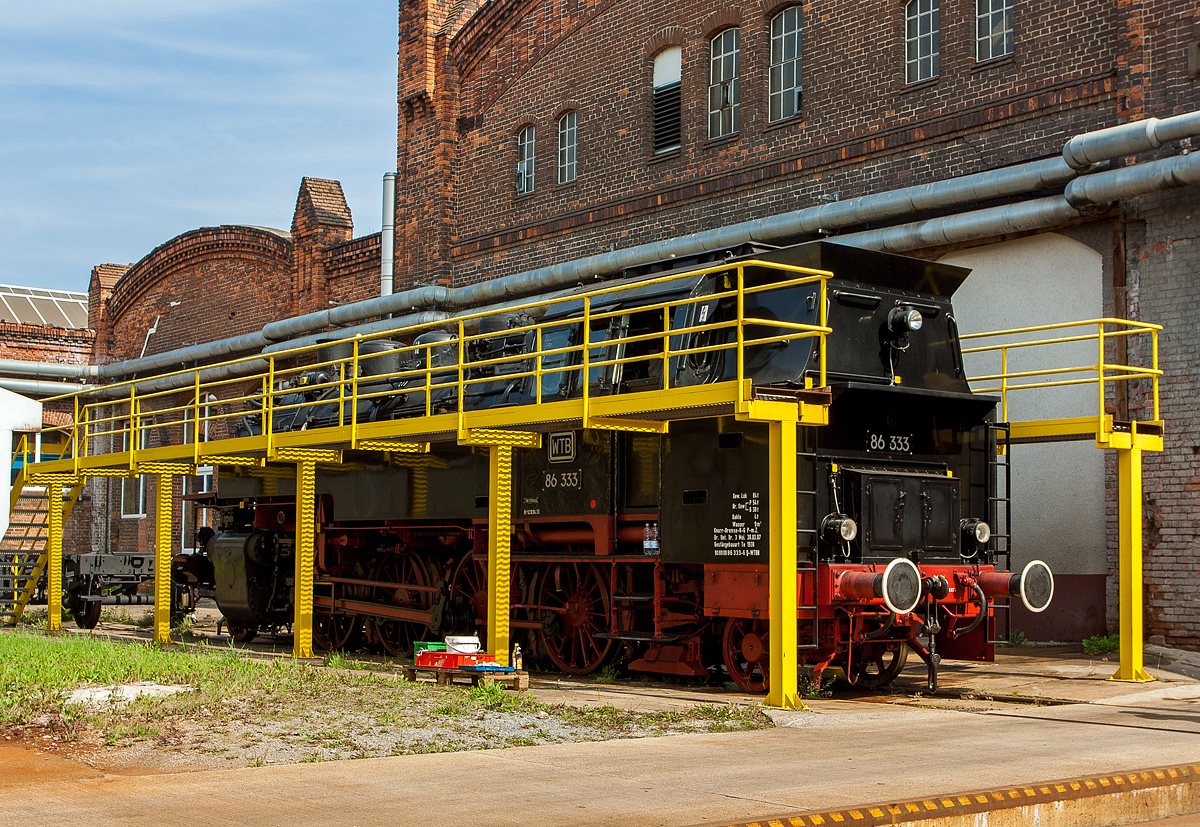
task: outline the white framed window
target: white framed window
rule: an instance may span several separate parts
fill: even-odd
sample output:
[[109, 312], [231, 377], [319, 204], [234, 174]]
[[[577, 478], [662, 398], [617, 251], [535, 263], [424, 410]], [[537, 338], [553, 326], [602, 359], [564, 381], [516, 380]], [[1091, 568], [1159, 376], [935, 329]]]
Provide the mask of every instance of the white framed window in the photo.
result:
[[652, 137], [653, 153], [658, 154], [679, 148], [681, 144], [681, 58], [682, 52], [680, 47], [668, 47], [659, 52], [654, 58], [653, 71], [653, 106]]
[[1013, 0], [976, 0], [977, 44], [977, 62], [982, 62], [1013, 53]]
[[[181, 504], [181, 524], [180, 547], [182, 551], [198, 550], [195, 535], [196, 530], [200, 527], [208, 524], [207, 516], [204, 510], [197, 509], [194, 503], [187, 495], [213, 491], [213, 466], [199, 466], [196, 475], [184, 477]], [[211, 420], [211, 404], [218, 402], [217, 397], [209, 394], [202, 398], [199, 413], [201, 424], [198, 437], [200, 442], [206, 442], [210, 440]], [[195, 409], [189, 408], [184, 411], [184, 444], [190, 444], [195, 437]]]
[[711, 42], [709, 101], [709, 139], [720, 138], [737, 132], [739, 128], [739, 82], [738, 78], [739, 38], [739, 29], [733, 28], [720, 33]]
[[[122, 491], [121, 502], [121, 517], [126, 518], [141, 518], [146, 516], [146, 487], [144, 474], [134, 477], [122, 477], [121, 482]], [[122, 452], [129, 451], [129, 423], [125, 422], [123, 426], [122, 435]], [[139, 449], [146, 449], [148, 432], [144, 427], [139, 434]]]
[[940, 31], [939, 12], [939, 0], [909, 0], [905, 7], [906, 83], [913, 83], [935, 77], [939, 74]]
[[558, 184], [572, 183], [576, 178], [577, 168], [577, 111], [571, 110], [562, 115], [558, 122]]
[[532, 125], [528, 125], [521, 129], [517, 136], [516, 190], [518, 194], [533, 193], [535, 184], [535, 156], [536, 128]]
[[183, 477], [183, 498], [181, 502], [181, 537], [180, 548], [184, 551], [199, 550], [196, 538], [196, 531], [201, 527], [208, 524], [204, 510], [196, 508], [194, 503], [187, 495], [209, 492], [213, 490], [213, 466], [199, 466], [195, 476]]
[[769, 121], [774, 122], [793, 117], [801, 110], [802, 94], [802, 68], [801, 64], [802, 48], [801, 34], [802, 28], [802, 10], [798, 5], [785, 10], [774, 17], [771, 22], [771, 49], [769, 103]]

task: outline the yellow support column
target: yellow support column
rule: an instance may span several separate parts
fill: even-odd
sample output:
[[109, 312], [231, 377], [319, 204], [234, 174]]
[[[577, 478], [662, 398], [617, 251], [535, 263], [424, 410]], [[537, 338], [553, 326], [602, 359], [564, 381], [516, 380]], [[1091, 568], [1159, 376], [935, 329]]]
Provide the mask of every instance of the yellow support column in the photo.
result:
[[793, 419], [770, 421], [769, 426], [769, 452], [770, 456], [768, 505], [770, 554], [769, 601], [769, 681], [766, 705], [784, 709], [804, 708], [798, 692], [797, 629], [798, 606], [796, 572], [797, 560], [797, 523], [796, 500], [797, 465], [797, 422]]
[[315, 535], [315, 462], [299, 462], [296, 467], [296, 535], [294, 581], [295, 585], [293, 627], [294, 644], [293, 655], [297, 658], [311, 658], [315, 656], [313, 648], [313, 612]]
[[487, 651], [494, 654], [502, 666], [509, 666], [511, 575], [511, 533], [512, 447], [508, 445], [491, 445], [490, 450], [490, 477], [488, 537], [488, 630]]
[[1143, 668], [1143, 589], [1142, 566], [1143, 541], [1141, 447], [1135, 443], [1130, 448], [1118, 448], [1119, 552], [1119, 582], [1120, 608], [1119, 630], [1120, 642], [1120, 667], [1111, 680], [1138, 682], [1155, 680]]
[[304, 448], [280, 448], [275, 451], [273, 460], [296, 463], [296, 531], [294, 556], [293, 631], [293, 656], [297, 658], [315, 658], [313, 647], [315, 538], [316, 531], [315, 488], [316, 462], [339, 463], [343, 460], [341, 451], [330, 449]]
[[537, 448], [541, 445], [541, 434], [487, 429], [462, 429], [458, 435], [459, 444], [488, 446], [490, 475], [488, 539], [488, 632], [487, 651], [495, 655], [500, 665], [508, 666], [510, 658], [511, 576], [511, 557], [512, 511], [511, 504], [512, 482], [512, 448], [517, 447]]
[[62, 496], [63, 486], [55, 481], [47, 485], [48, 508], [47, 571], [47, 596], [48, 626], [49, 631], [61, 631], [64, 509]]
[[173, 484], [173, 476], [169, 474], [157, 474], [157, 481], [155, 523], [155, 567], [154, 642], [165, 646], [170, 643], [171, 588], [171, 567], [173, 544], [172, 526]]

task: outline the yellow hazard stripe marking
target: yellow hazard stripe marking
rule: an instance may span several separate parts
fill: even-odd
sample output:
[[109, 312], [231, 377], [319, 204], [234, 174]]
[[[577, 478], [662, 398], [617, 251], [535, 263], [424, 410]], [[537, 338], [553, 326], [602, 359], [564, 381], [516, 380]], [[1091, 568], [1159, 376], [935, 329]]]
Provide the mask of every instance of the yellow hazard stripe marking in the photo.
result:
[[1081, 799], [1183, 783], [1200, 784], [1200, 763], [1047, 782], [1029, 786], [1024, 785], [910, 801], [881, 803], [857, 808], [800, 814], [761, 822], [742, 822], [724, 827], [817, 827], [825, 825], [853, 824], [857, 827], [872, 827], [896, 824], [898, 815], [905, 821], [940, 819], [1064, 800]]

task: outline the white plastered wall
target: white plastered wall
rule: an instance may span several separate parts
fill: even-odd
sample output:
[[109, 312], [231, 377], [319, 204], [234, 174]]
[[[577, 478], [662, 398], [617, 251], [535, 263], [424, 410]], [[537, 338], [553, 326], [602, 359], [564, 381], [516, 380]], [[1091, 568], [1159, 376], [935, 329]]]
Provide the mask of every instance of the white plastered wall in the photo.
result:
[[[1049, 233], [951, 253], [939, 261], [973, 269], [971, 274], [953, 298], [956, 317], [963, 334], [1099, 318], [1103, 315], [1103, 263], [1101, 255], [1089, 247], [1058, 234]], [[1057, 574], [1102, 574], [1106, 572], [1105, 457], [1092, 441], [1015, 446], [1011, 456], [1014, 570], [1034, 558], [1045, 560]], [[1095, 415], [1099, 405], [1096, 385], [1034, 390], [1009, 395], [1009, 420]], [[1010, 352], [1009, 371], [1097, 363], [1095, 342], [1056, 346], [1056, 350], [1030, 349]], [[965, 357], [968, 377], [996, 372], [999, 357], [982, 355]], [[1036, 335], [1037, 339], [1064, 334], [1044, 333]]]

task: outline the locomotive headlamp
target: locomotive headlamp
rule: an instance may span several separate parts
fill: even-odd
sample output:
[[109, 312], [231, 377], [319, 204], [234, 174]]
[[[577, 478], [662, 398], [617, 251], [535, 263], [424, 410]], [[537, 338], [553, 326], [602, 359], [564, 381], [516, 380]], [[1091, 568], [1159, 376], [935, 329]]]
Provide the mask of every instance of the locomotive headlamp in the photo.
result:
[[923, 324], [923, 317], [920, 311], [910, 306], [900, 305], [890, 311], [888, 317], [888, 325], [892, 332], [901, 335], [920, 330]]
[[964, 543], [970, 545], [984, 545], [990, 540], [991, 534], [991, 530], [989, 525], [985, 521], [976, 519], [967, 519], [960, 522]]
[[827, 542], [837, 544], [854, 540], [857, 535], [857, 525], [855, 521], [844, 514], [835, 513], [826, 516], [822, 522], [821, 531], [822, 535]]

